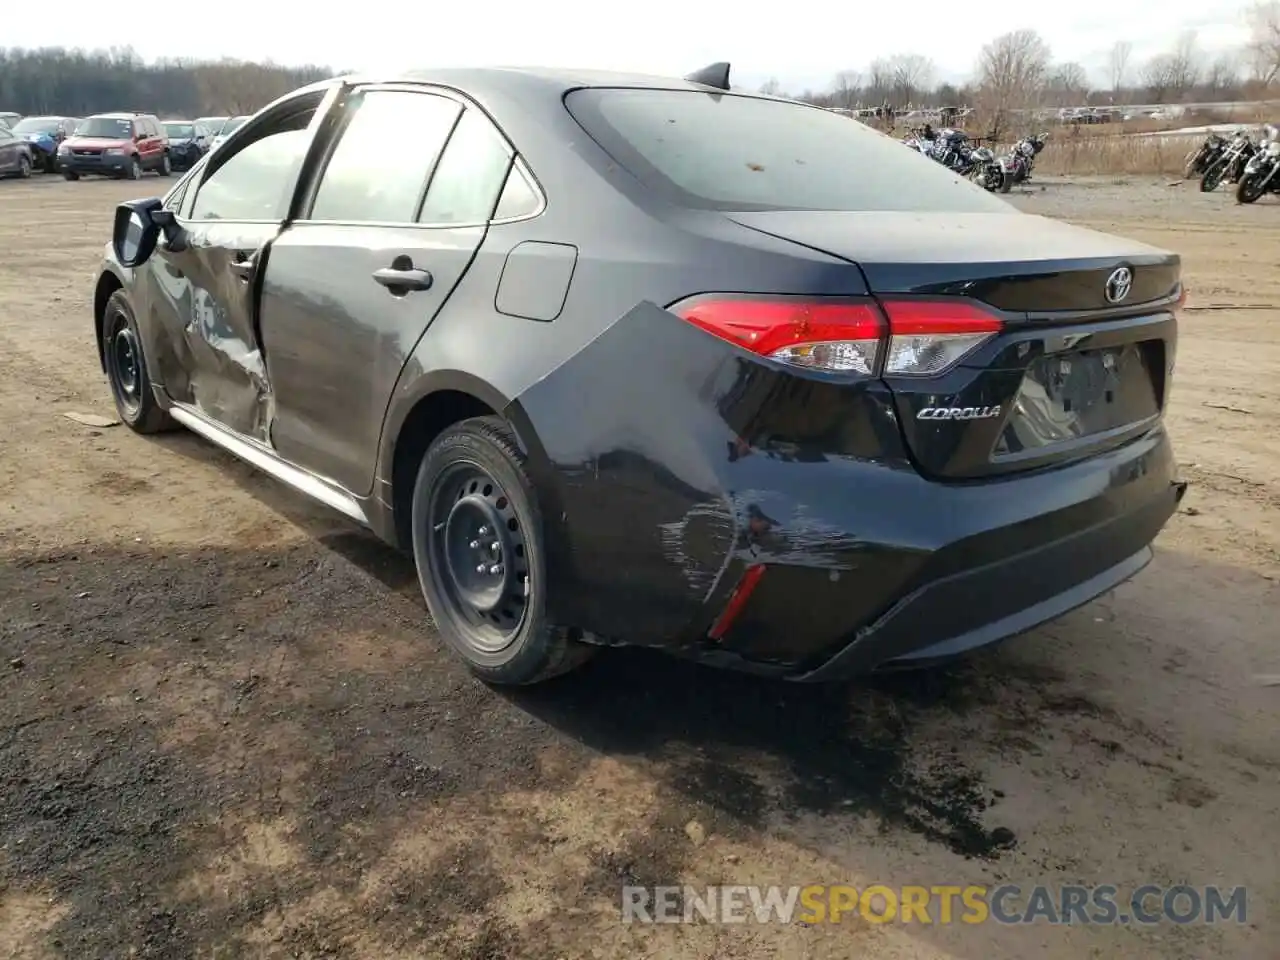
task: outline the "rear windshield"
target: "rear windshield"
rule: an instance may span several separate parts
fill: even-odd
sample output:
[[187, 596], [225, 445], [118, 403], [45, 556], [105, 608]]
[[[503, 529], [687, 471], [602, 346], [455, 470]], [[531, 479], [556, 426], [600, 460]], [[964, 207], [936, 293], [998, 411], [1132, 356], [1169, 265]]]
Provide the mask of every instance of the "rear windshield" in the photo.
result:
[[186, 139], [194, 136], [194, 131], [192, 123], [178, 122], [167, 122], [163, 124], [167, 137], [174, 139]]
[[649, 188], [681, 206], [731, 211], [780, 210], [1010, 212], [1010, 206], [917, 152], [851, 118], [810, 106], [753, 97], [682, 90], [591, 88], [571, 92], [564, 102], [575, 119], [619, 164]]
[[243, 125], [250, 118], [247, 116], [238, 116], [229, 118], [221, 129], [220, 134], [224, 136], [236, 130]]

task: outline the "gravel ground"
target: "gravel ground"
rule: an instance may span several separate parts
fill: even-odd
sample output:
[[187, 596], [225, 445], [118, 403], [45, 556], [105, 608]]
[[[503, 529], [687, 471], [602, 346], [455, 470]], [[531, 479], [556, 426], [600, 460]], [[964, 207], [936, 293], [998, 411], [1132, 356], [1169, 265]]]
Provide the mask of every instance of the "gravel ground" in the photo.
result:
[[[0, 665], [0, 942], [14, 958], [218, 957], [849, 958], [1275, 957], [1280, 891], [1280, 689], [1260, 679], [1280, 672], [1280, 435], [1265, 425], [1280, 396], [1280, 202], [1238, 208], [1229, 197], [1143, 179], [1045, 182], [1012, 198], [1019, 207], [1155, 242], [1183, 253], [1192, 298], [1182, 332], [1170, 421], [1190, 494], [1159, 541], [1157, 561], [1129, 585], [1035, 633], [945, 672], [805, 690], [702, 669], [646, 653], [608, 652], [583, 671], [532, 692], [496, 693], [466, 676], [442, 650], [425, 616], [409, 561], [188, 434], [145, 440], [120, 427], [86, 428], [60, 413], [113, 413], [94, 351], [88, 294], [114, 203], [163, 185], [43, 179], [0, 183]], [[1222, 925], [771, 924], [642, 926], [619, 921], [619, 890], [624, 883], [926, 884], [1247, 884], [1248, 920]]]

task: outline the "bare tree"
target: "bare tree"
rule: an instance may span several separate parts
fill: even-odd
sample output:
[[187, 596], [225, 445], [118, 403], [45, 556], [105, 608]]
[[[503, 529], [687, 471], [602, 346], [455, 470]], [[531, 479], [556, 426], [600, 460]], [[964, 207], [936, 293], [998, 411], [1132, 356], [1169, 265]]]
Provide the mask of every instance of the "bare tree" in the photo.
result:
[[1053, 67], [1046, 81], [1046, 91], [1058, 106], [1071, 106], [1081, 104], [1088, 98], [1089, 88], [1087, 73], [1081, 64], [1074, 62], [1068, 62]]
[[781, 96], [781, 86], [779, 82], [776, 78], [771, 78], [760, 86], [759, 93], [769, 96]]
[[893, 78], [893, 67], [887, 59], [876, 59], [869, 65], [866, 87], [866, 93], [869, 102], [879, 105], [887, 99], [892, 90]]
[[992, 138], [998, 138], [1012, 111], [1024, 108], [1038, 101], [1048, 74], [1050, 62], [1050, 48], [1035, 30], [1021, 29], [998, 37], [983, 48], [978, 61], [977, 76], [980, 89], [980, 106], [990, 119]]
[[1268, 87], [1280, 79], [1280, 0], [1258, 0], [1247, 14], [1251, 37], [1249, 46], [1255, 77], [1264, 87]]
[[1142, 81], [1152, 102], [1159, 104], [1164, 103], [1166, 98], [1175, 87], [1178, 75], [1178, 65], [1173, 54], [1166, 53], [1154, 56], [1147, 63], [1142, 72]]
[[1241, 58], [1238, 53], [1229, 53], [1221, 53], [1210, 65], [1204, 75], [1204, 85], [1207, 91], [1214, 96], [1220, 96], [1232, 92], [1239, 86], [1241, 78]]
[[1179, 38], [1172, 53], [1170, 62], [1172, 91], [1181, 97], [1190, 92], [1199, 82], [1201, 73], [1201, 59], [1195, 31], [1185, 31]]
[[1118, 94], [1124, 86], [1132, 51], [1132, 44], [1128, 41], [1121, 41], [1114, 43], [1109, 55], [1109, 66], [1112, 95]]
[[852, 109], [858, 104], [861, 88], [861, 75], [858, 71], [850, 70], [840, 71], [836, 76], [833, 88], [833, 105], [846, 109]]
[[897, 54], [889, 59], [891, 90], [897, 105], [911, 105], [930, 89], [934, 75], [934, 65], [928, 58], [915, 54]]

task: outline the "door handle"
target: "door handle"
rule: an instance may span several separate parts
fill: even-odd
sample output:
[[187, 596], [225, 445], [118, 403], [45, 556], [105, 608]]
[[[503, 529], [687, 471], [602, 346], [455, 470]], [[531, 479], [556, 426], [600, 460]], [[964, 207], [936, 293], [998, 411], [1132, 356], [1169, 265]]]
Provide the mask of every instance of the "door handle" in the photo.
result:
[[389, 289], [394, 293], [398, 291], [425, 291], [431, 288], [433, 281], [432, 275], [426, 270], [411, 268], [403, 268], [385, 267], [373, 272], [372, 277], [378, 283]]
[[247, 281], [252, 278], [255, 268], [255, 262], [253, 258], [246, 258], [232, 261], [229, 265], [229, 269], [233, 274], [243, 280]]

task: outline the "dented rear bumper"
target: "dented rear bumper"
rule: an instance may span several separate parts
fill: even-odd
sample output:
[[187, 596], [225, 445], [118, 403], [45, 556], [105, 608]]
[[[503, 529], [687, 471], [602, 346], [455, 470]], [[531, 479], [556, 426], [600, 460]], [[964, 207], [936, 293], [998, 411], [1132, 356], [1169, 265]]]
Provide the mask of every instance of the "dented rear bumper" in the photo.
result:
[[[796, 374], [714, 339], [652, 304], [640, 306], [519, 397], [507, 412], [527, 442], [548, 533], [549, 614], [558, 623], [576, 625], [606, 641], [663, 647], [718, 664], [803, 679], [831, 679], [902, 662], [945, 657], [1026, 629], [1095, 597], [1140, 570], [1150, 557], [1150, 543], [1172, 513], [1182, 492], [1167, 436], [1160, 426], [1120, 448], [1075, 464], [982, 482], [943, 484], [921, 478], [906, 454], [892, 396], [882, 382]], [[764, 567], [748, 599], [734, 601], [732, 624], [722, 619], [746, 570]]]

